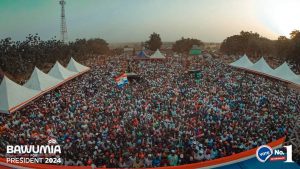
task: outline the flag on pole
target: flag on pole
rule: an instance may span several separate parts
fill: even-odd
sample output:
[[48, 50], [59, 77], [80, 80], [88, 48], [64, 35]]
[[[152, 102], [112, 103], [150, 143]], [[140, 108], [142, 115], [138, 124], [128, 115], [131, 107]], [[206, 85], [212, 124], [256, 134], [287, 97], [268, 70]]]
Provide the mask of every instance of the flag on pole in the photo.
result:
[[123, 87], [124, 83], [125, 82], [123, 82], [121, 77], [116, 77], [115, 80], [116, 82], [118, 87]]
[[115, 80], [117, 84], [117, 86], [120, 88], [124, 88], [122, 87], [126, 84], [128, 84], [128, 79], [126, 73], [123, 73], [123, 74], [115, 78]]
[[124, 84], [128, 84], [128, 81], [127, 74], [125, 73], [121, 75], [122, 80]]

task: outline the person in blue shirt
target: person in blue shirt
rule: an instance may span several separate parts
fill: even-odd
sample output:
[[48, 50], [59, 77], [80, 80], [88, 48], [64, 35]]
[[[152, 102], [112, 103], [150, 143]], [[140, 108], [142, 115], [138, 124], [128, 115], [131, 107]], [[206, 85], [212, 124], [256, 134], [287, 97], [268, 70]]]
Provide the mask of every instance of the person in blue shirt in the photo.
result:
[[161, 157], [157, 155], [156, 155], [152, 162], [152, 166], [155, 167], [159, 167], [161, 162]]

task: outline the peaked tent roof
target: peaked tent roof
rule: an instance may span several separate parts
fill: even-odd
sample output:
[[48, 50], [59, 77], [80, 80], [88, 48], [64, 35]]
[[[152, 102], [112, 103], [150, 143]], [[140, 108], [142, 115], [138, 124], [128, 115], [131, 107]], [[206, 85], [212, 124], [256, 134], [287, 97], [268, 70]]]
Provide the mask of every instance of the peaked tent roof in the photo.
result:
[[[231, 66], [243, 68], [254, 71], [267, 74], [268, 75], [273, 77], [274, 78], [278, 78], [281, 80], [283, 80], [291, 82], [295, 84], [300, 85], [300, 76], [294, 73], [290, 68], [286, 62], [285, 62], [280, 66], [275, 69], [275, 70], [270, 67], [267, 63], [263, 57], [258, 61], [254, 64], [250, 61], [246, 55], [245, 55], [236, 61], [230, 64]], [[252, 63], [252, 66], [248, 66], [246, 65], [251, 65]]]
[[281, 66], [277, 67], [274, 71], [274, 75], [279, 78], [281, 78], [285, 80], [290, 80], [299, 78], [300, 79], [290, 68], [286, 62], [284, 62]]
[[150, 57], [152, 59], [165, 59], [165, 57], [159, 50], [158, 48]]
[[263, 57], [253, 65], [249, 67], [247, 67], [251, 70], [256, 71], [262, 73], [268, 74], [269, 75], [274, 76], [274, 71], [267, 63]]
[[136, 55], [139, 57], [147, 57], [147, 54], [142, 50]]
[[64, 80], [76, 75], [76, 72], [71, 71], [65, 68], [57, 61], [53, 67], [49, 72], [48, 75], [49, 75], [58, 79], [63, 80]]
[[39, 91], [29, 89], [18, 84], [14, 82], [5, 76], [4, 77], [1, 84], [0, 85], [0, 112], [7, 113], [14, 111], [18, 108], [24, 105], [28, 102], [34, 98], [39, 94]]
[[37, 90], [46, 90], [59, 84], [62, 80], [57, 79], [51, 76], [46, 74], [40, 70], [36, 67], [35, 66], [33, 73], [32, 73], [30, 78], [23, 86], [30, 89]]
[[244, 56], [232, 63], [229, 65], [236, 67], [240, 67], [244, 68], [251, 67], [253, 64], [249, 59], [247, 55], [244, 55]]
[[90, 68], [83, 65], [77, 62], [71, 57], [71, 58], [67, 66], [67, 69], [74, 72], [83, 72], [90, 69]]

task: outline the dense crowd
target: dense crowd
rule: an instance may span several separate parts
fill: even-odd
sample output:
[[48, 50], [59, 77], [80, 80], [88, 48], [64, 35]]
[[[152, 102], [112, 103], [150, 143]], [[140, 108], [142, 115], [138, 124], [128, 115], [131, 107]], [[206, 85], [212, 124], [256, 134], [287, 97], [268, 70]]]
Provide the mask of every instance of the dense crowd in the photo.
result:
[[181, 60], [157, 61], [153, 62], [143, 61], [132, 63], [135, 67], [134, 71], [139, 74], [140, 79], [133, 79], [123, 88], [118, 88], [113, 78], [122, 71], [122, 63], [117, 59], [112, 59], [105, 64], [99, 65], [91, 65], [91, 71], [67, 83], [61, 87], [47, 94], [22, 110], [8, 115], [0, 115], [0, 153], [4, 156], [6, 145], [33, 144], [46, 144], [50, 138], [55, 138], [62, 147], [63, 151], [61, 155], [64, 165], [87, 165], [113, 167], [132, 167], [136, 168], [147, 167], [174, 166], [219, 158], [242, 152], [273, 141], [287, 135], [292, 130], [295, 114], [300, 111], [300, 95], [288, 88], [284, 83], [235, 69], [215, 60], [202, 61], [199, 67], [201, 75], [199, 80], [195, 79], [194, 75], [186, 72]]

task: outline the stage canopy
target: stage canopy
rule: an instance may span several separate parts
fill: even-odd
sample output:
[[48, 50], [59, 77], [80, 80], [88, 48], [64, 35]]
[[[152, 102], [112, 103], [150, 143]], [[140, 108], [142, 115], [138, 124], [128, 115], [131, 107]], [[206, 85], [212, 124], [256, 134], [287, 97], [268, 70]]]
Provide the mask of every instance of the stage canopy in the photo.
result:
[[52, 87], [57, 85], [63, 80], [60, 80], [46, 74], [40, 70], [36, 67], [35, 66], [33, 73], [32, 73], [30, 78], [23, 86], [30, 89], [43, 91], [52, 88]]
[[21, 107], [27, 103], [33, 98], [38, 95], [39, 91], [29, 89], [18, 84], [12, 81], [8, 78], [5, 75], [0, 86], [0, 112], [5, 113], [7, 113], [12, 112]]

